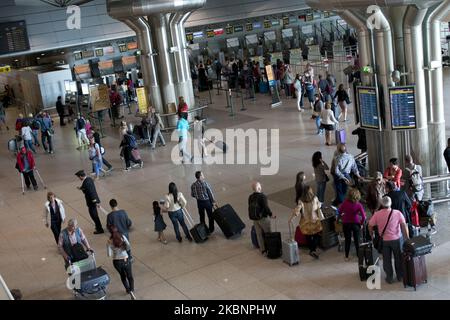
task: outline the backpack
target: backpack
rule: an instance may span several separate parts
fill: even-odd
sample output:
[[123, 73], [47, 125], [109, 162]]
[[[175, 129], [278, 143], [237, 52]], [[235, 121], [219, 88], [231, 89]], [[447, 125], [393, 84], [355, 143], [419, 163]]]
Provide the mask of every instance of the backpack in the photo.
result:
[[77, 126], [79, 130], [82, 129], [86, 128], [85, 127], [85, 123], [84, 119], [80, 118], [81, 119], [77, 119]]
[[416, 166], [415, 165], [413, 170], [410, 170], [410, 173], [409, 184], [413, 192], [419, 192], [423, 190], [423, 179], [419, 172], [416, 170]]
[[129, 146], [134, 149], [137, 148], [137, 143], [135, 137], [132, 135], [127, 135], [128, 139], [127, 138]]
[[262, 211], [259, 206], [258, 203], [258, 198], [254, 195], [253, 194], [249, 200], [249, 219], [252, 220], [260, 220], [262, 217]]
[[31, 125], [31, 129], [36, 130], [40, 129], [40, 125], [38, 120], [34, 119], [33, 120]]

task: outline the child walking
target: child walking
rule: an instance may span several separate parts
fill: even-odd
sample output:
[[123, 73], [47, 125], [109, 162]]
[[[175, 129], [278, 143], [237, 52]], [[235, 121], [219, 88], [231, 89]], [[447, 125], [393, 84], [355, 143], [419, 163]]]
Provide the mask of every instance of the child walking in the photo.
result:
[[159, 204], [158, 201], [153, 201], [154, 220], [155, 226], [155, 231], [158, 232], [158, 241], [162, 242], [164, 244], [168, 244], [164, 235], [164, 231], [166, 227], [163, 217], [161, 214], [161, 209]]

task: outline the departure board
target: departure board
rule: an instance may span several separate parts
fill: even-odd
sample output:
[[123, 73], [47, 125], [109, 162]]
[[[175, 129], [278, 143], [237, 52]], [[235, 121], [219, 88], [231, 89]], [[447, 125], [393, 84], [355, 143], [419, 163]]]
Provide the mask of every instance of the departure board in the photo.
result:
[[380, 130], [380, 119], [378, 109], [378, 105], [377, 92], [375, 87], [357, 87], [357, 92], [359, 109], [361, 128]]
[[415, 86], [407, 86], [405, 87], [399, 87], [389, 88], [389, 92], [391, 111], [391, 117], [392, 129], [395, 130], [416, 129], [416, 115], [415, 92]]
[[17, 52], [26, 51], [30, 49], [30, 46], [27, 32], [26, 23], [25, 21], [17, 21], [11, 22], [0, 23], [0, 55], [5, 54]]

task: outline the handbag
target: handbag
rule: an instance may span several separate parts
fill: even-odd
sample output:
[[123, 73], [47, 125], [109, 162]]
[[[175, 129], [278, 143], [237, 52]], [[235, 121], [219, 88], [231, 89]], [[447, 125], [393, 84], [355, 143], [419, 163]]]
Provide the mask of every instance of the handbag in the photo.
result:
[[381, 254], [383, 249], [383, 236], [389, 223], [390, 219], [394, 209], [391, 209], [388, 219], [384, 228], [381, 234], [382, 235], [377, 234], [374, 236], [373, 243], [374, 249], [375, 247], [380, 254]]
[[49, 128], [48, 127], [47, 132], [49, 136], [53, 136], [54, 134], [54, 129], [53, 128]]

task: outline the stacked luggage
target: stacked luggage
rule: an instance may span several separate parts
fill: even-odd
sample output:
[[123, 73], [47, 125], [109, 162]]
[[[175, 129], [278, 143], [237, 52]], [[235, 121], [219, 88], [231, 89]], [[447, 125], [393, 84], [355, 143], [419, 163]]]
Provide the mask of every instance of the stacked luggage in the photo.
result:
[[412, 238], [405, 241], [403, 248], [402, 260], [403, 268], [403, 282], [405, 289], [407, 286], [412, 287], [416, 290], [417, 286], [424, 283], [427, 283], [427, 271], [426, 266], [425, 255], [431, 253], [433, 245], [429, 239], [425, 237], [421, 236], [417, 236]]
[[74, 295], [77, 297], [81, 297], [86, 299], [90, 299], [93, 297], [99, 300], [104, 300], [106, 297], [106, 289], [110, 282], [110, 278], [107, 272], [101, 267], [97, 267], [96, 264], [95, 257], [93, 252], [91, 252], [86, 259], [71, 263], [72, 268], [79, 268], [80, 275], [80, 279], [79, 286], [75, 286], [74, 291]]

